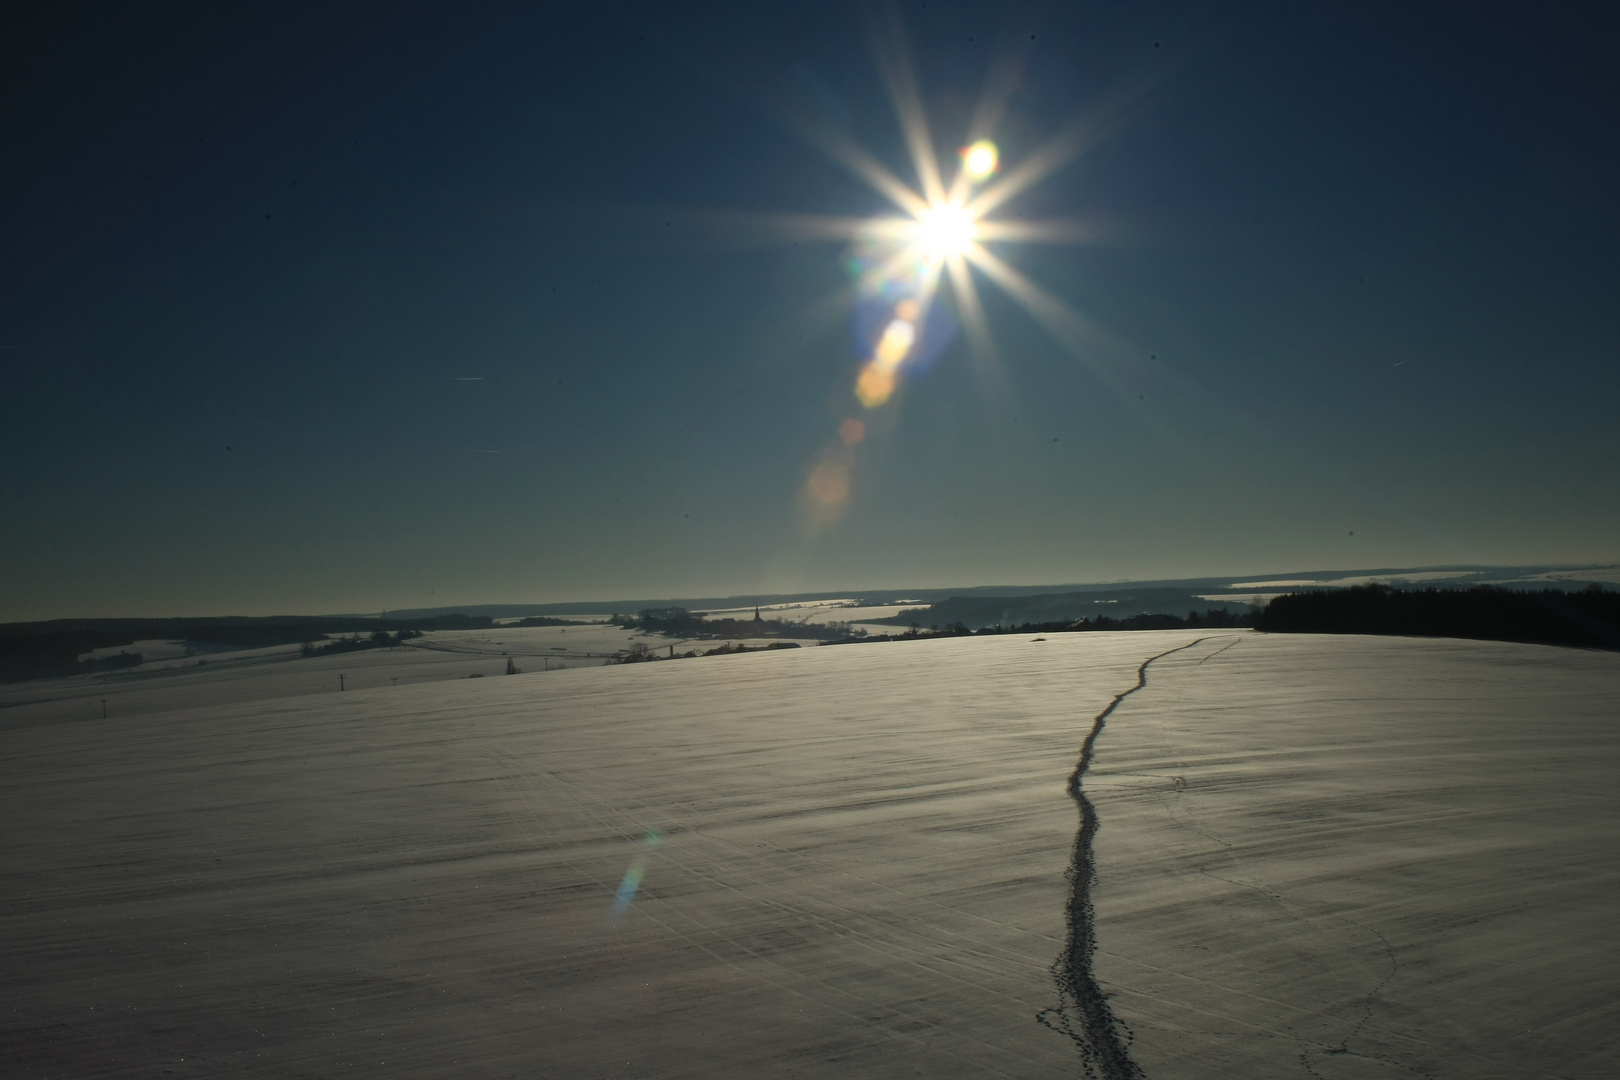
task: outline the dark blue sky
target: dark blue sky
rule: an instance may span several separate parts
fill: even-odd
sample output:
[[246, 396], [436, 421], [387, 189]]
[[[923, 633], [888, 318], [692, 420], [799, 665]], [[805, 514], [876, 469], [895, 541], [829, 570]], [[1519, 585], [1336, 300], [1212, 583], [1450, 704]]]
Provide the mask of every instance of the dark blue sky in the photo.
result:
[[0, 454], [0, 617], [361, 611], [460, 603], [948, 584], [1062, 582], [1393, 565], [1588, 562], [1620, 559], [1620, 209], [1620, 83], [1611, 54], [1616, 21], [1600, 7], [927, 3], [899, 7], [938, 152], [953, 156], [994, 60], [1012, 54], [1023, 66], [996, 138], [1009, 171], [1078, 115], [1116, 117], [1118, 130], [1004, 209], [1005, 217], [1085, 219], [1100, 235], [1086, 246], [999, 244], [997, 253], [1102, 331], [1077, 349], [1052, 338], [1018, 301], [978, 278], [1000, 366], [989, 371], [962, 334], [869, 423], [838, 519], [806, 526], [805, 480], [858, 405], [847, 243], [778, 242], [748, 214], [891, 215], [893, 207], [802, 136], [803, 121], [841, 131], [914, 183], [861, 7], [830, 5], [487, 5], [43, 7], [7, 17], [0, 139]]

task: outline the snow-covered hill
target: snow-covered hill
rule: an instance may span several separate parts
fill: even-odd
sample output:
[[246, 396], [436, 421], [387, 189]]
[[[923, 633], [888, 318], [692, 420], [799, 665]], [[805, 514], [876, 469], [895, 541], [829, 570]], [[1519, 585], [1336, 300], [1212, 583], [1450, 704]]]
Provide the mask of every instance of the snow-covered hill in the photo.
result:
[[[313, 692], [306, 660], [194, 687], [164, 708], [150, 682], [126, 684], [150, 706], [121, 713], [114, 683], [107, 721], [39, 703], [0, 710], [7, 746], [0, 772], [1, 1053], [8, 1075], [533, 1076], [1080, 1076], [1227, 1077], [1605, 1077], [1620, 1041], [1620, 928], [1612, 895], [1620, 872], [1620, 655], [1500, 643], [1178, 632], [915, 641]], [[1101, 826], [1085, 846], [1096, 876], [1070, 874], [1081, 817], [1065, 785], [1090, 732], [1096, 753], [1081, 784]], [[1062, 963], [1077, 927], [1097, 941], [1090, 1013]]]

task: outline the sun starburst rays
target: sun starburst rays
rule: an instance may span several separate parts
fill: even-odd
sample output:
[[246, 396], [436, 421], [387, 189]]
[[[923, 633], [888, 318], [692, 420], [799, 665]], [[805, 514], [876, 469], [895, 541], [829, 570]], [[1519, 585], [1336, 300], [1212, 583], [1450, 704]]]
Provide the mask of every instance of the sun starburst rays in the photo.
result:
[[[855, 408], [808, 474], [802, 500], [812, 534], [841, 517], [852, 494], [857, 445], [866, 437], [869, 415], [890, 405], [906, 377], [933, 362], [958, 327], [964, 330], [979, 375], [1001, 383], [999, 355], [975, 277], [980, 274], [1018, 302], [1039, 324], [1112, 390], [1121, 390], [1102, 355], [1114, 351], [1107, 334], [991, 250], [991, 244], [1086, 244], [1099, 238], [1098, 223], [1079, 220], [1034, 221], [998, 215], [1011, 201], [1053, 175], [1118, 127], [1119, 110], [1078, 118], [1005, 172], [993, 134], [1008, 108], [1018, 78], [1010, 60], [993, 69], [969, 125], [954, 175], [946, 184], [909, 51], [893, 9], [872, 23], [874, 51], [916, 183], [914, 188], [849, 137], [822, 124], [804, 126], [807, 135], [836, 162], [898, 208], [904, 216], [858, 219], [794, 215], [781, 223], [801, 237], [845, 238], [852, 244], [857, 334], [865, 355], [851, 389]], [[951, 304], [939, 304], [940, 279], [946, 279]]]
[[946, 193], [908, 47], [896, 11], [889, 7], [883, 20], [874, 24], [872, 39], [879, 69], [885, 83], [921, 188], [921, 197], [927, 206], [936, 207], [946, 202]]

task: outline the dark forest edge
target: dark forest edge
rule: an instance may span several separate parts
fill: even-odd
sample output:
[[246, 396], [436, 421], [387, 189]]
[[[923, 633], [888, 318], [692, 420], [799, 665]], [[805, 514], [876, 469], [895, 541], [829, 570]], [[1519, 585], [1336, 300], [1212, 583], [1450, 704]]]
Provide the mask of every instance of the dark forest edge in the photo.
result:
[[1375, 584], [1334, 591], [1310, 591], [1277, 596], [1261, 612], [1253, 625], [1266, 632], [1385, 635], [1461, 638], [1620, 649], [1620, 593], [1594, 584], [1574, 593], [1548, 589], [1536, 592], [1481, 585], [1464, 590], [1431, 588], [1421, 590], [1397, 589]]
[[[1592, 583], [1576, 593], [1556, 590], [1527, 591], [1480, 584], [1467, 589], [1404, 589], [1371, 584], [1351, 588], [1297, 592], [1274, 597], [1265, 607], [1238, 615], [1224, 611], [1189, 612], [1185, 618], [1168, 614], [1142, 614], [1119, 619], [1100, 617], [1068, 621], [1032, 622], [970, 630], [962, 624], [921, 628], [922, 611], [913, 613], [913, 627], [898, 639], [1013, 633], [1056, 633], [1104, 630], [1146, 630], [1251, 627], [1266, 632], [1445, 637], [1620, 649], [1620, 593]], [[896, 639], [884, 634], [864, 639], [874, 641]]]
[[862, 635], [864, 631], [854, 630], [845, 622], [814, 623], [762, 618], [757, 609], [753, 619], [722, 618], [715, 619], [677, 607], [644, 610], [633, 616], [615, 613], [608, 620], [609, 624], [644, 633], [673, 637], [692, 638], [785, 637], [834, 641]]

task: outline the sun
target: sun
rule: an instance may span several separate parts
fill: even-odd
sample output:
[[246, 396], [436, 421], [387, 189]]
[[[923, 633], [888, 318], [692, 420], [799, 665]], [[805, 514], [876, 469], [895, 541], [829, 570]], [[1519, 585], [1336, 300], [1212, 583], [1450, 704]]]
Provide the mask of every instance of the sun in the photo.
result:
[[896, 401], [903, 383], [930, 366], [960, 327], [983, 370], [993, 373], [1000, 364], [976, 279], [986, 280], [1010, 296], [1075, 356], [1093, 367], [1090, 324], [1059, 297], [1041, 287], [992, 249], [1007, 243], [1085, 243], [1097, 234], [1094, 224], [1082, 221], [1032, 221], [1003, 216], [1008, 203], [1055, 173], [1111, 132], [1120, 104], [1073, 118], [1044, 144], [1024, 152], [1005, 173], [1000, 149], [990, 137], [1006, 112], [1018, 83], [1016, 68], [1004, 67], [990, 80], [956, 156], [955, 176], [945, 176], [897, 16], [891, 13], [886, 26], [874, 24], [876, 52], [915, 175], [915, 187], [842, 132], [809, 121], [800, 128], [805, 137], [898, 208], [900, 215], [858, 219], [784, 214], [781, 225], [796, 238], [843, 239], [853, 243], [846, 261], [856, 277], [854, 292], [857, 337], [864, 354], [852, 387], [851, 413], [808, 474], [803, 499], [811, 534], [841, 517], [851, 496], [856, 445], [866, 439], [868, 418]]
[[973, 218], [961, 203], [938, 203], [930, 206], [919, 218], [916, 227], [916, 243], [930, 256], [940, 259], [960, 257], [967, 252], [978, 231]]

